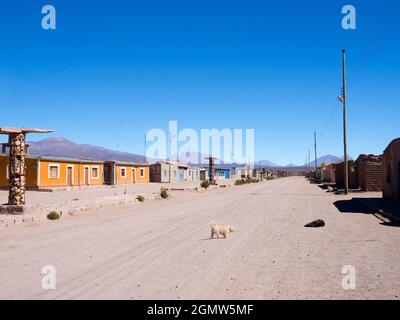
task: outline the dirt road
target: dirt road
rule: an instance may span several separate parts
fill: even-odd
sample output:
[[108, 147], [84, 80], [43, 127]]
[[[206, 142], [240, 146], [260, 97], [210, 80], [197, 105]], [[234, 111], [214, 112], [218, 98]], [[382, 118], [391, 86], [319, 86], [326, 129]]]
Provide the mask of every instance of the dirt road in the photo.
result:
[[[333, 202], [352, 198], [327, 193], [299, 176], [249, 185], [240, 186], [204, 193], [176, 192], [171, 199], [150, 201], [130, 208], [116, 208], [40, 225], [8, 229], [0, 232], [0, 298], [67, 299], [115, 299], [197, 299], [308, 299], [312, 298], [327, 299], [377, 298], [400, 299], [400, 228], [384, 224], [371, 214], [340, 212]], [[209, 240], [208, 223], [212, 220], [236, 226], [236, 232], [227, 240]], [[42, 290], [41, 268], [46, 265], [54, 265], [56, 272], [57, 286], [56, 290]], [[354, 266], [356, 273], [356, 290], [342, 289], [342, 268], [346, 265]], [[325, 219], [326, 227], [317, 229], [303, 228], [304, 224], [316, 218]]]

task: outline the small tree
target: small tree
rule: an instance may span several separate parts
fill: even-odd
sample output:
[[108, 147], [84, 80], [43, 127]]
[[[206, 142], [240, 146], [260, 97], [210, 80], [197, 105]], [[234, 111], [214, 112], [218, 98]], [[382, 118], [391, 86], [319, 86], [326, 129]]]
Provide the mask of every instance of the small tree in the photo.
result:
[[58, 212], [54, 211], [50, 212], [47, 216], [47, 218], [50, 220], [56, 220], [60, 219], [60, 214]]
[[143, 202], [145, 201], [145, 199], [143, 195], [138, 195], [137, 198], [138, 201]]
[[209, 180], [205, 180], [201, 182], [201, 187], [205, 188], [205, 189], [209, 188], [210, 184]]
[[167, 189], [163, 188], [161, 188], [160, 193], [161, 198], [166, 199], [169, 197], [169, 194]]
[[240, 180], [236, 180], [234, 184], [237, 185], [242, 185], [244, 183], [242, 179], [238, 179]]

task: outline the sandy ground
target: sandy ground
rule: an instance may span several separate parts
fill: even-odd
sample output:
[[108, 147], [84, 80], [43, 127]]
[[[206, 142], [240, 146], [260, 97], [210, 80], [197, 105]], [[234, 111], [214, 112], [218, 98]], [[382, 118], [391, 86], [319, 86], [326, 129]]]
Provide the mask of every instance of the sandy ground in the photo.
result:
[[[195, 187], [200, 185], [200, 181], [190, 181], [186, 182], [160, 183], [151, 183], [135, 184], [111, 186], [102, 185], [100, 186], [92, 186], [89, 188], [66, 190], [60, 187], [60, 191], [48, 192], [27, 191], [26, 195], [27, 201], [29, 205], [34, 205], [38, 204], [43, 205], [50, 204], [48, 205], [63, 203], [67, 201], [71, 201], [74, 199], [88, 200], [112, 196], [116, 194], [121, 195], [125, 193], [129, 194], [146, 193], [155, 193], [159, 192], [161, 187], [168, 188], [186, 188]], [[0, 190], [0, 203], [4, 204], [8, 202], [8, 190]]]
[[[41, 299], [117, 299], [318, 299], [400, 299], [400, 257], [399, 253], [400, 228], [384, 223], [371, 214], [340, 212], [333, 202], [352, 198], [327, 193], [299, 176], [247, 185], [215, 190], [205, 193], [176, 192], [171, 199], [149, 201], [134, 207], [108, 209], [50, 223], [7, 229], [0, 232], [0, 299], [26, 298]], [[235, 225], [237, 230], [228, 240], [209, 240], [208, 223], [212, 220]], [[57, 289], [43, 291], [41, 270], [44, 265], [54, 265], [57, 273]], [[356, 290], [342, 289], [342, 267], [350, 264], [356, 269]], [[304, 224], [316, 218], [325, 219], [326, 227], [317, 229], [303, 228]]]

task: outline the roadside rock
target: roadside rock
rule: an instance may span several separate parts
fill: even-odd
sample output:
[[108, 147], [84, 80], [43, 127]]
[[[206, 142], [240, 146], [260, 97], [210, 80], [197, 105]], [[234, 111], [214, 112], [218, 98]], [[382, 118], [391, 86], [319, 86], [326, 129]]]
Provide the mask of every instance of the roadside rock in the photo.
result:
[[304, 227], [309, 227], [314, 228], [323, 227], [325, 226], [325, 222], [321, 219], [317, 219], [317, 220], [311, 222], [305, 225]]

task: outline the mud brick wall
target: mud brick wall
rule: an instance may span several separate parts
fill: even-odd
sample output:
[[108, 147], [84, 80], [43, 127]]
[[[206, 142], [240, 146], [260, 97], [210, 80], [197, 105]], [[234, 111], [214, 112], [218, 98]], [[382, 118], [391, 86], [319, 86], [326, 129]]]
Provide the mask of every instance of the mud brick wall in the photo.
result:
[[396, 200], [400, 200], [400, 138], [399, 138], [392, 141], [388, 146], [384, 152], [382, 160], [382, 169], [383, 191], [383, 196], [385, 199]]
[[[350, 189], [357, 189], [358, 187], [356, 169], [354, 161], [350, 160], [349, 162], [348, 160], [348, 185]], [[344, 162], [343, 162], [336, 164], [336, 169], [335, 176], [336, 184], [338, 188], [344, 188]]]
[[383, 186], [382, 171], [382, 156], [365, 155], [361, 155], [356, 161], [357, 175], [357, 181], [360, 188], [364, 191], [382, 191]]

